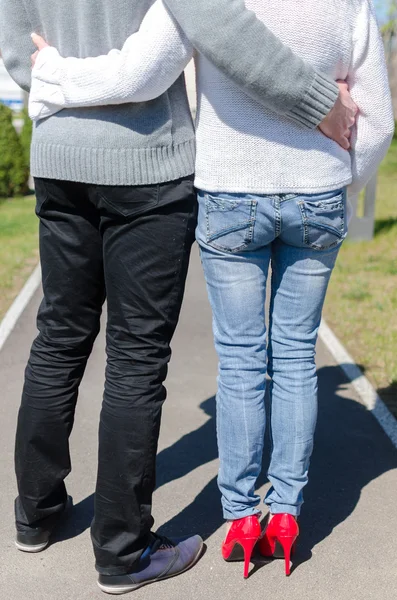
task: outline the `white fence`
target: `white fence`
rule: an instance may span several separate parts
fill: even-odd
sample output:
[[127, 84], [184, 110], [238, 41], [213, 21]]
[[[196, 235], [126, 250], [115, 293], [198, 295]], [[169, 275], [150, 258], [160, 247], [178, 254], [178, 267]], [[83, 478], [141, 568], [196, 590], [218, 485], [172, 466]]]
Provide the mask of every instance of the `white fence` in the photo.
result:
[[349, 239], [358, 241], [361, 240], [370, 240], [374, 237], [375, 221], [376, 193], [377, 189], [377, 174], [369, 183], [365, 189], [363, 203], [359, 211], [359, 197], [351, 198], [353, 210], [353, 217], [349, 226]]

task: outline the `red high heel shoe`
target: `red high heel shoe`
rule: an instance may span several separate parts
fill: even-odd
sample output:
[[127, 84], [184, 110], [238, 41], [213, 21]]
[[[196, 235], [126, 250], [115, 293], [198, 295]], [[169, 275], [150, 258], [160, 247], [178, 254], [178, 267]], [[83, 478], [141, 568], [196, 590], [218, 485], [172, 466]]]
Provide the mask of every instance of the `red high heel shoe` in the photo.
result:
[[285, 558], [285, 570], [286, 576], [290, 576], [290, 561], [295, 549], [295, 543], [299, 533], [299, 527], [295, 518], [289, 514], [286, 513], [282, 514], [277, 514], [272, 517], [259, 544], [259, 551], [264, 557]]
[[237, 561], [244, 560], [244, 578], [248, 577], [250, 561], [254, 548], [261, 536], [261, 527], [258, 516], [254, 515], [233, 521], [232, 525], [222, 546], [222, 555], [225, 561]]

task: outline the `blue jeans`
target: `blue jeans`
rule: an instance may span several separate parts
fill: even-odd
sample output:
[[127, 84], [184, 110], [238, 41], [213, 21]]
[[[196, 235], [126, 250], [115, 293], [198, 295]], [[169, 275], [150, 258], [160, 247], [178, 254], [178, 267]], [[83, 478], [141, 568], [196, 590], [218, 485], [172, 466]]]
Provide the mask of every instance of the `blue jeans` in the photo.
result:
[[[345, 189], [318, 195], [284, 195], [266, 196], [199, 192], [199, 222], [196, 235], [199, 244], [213, 316], [213, 328], [219, 363], [217, 406], [217, 429], [220, 461], [219, 482], [225, 519], [236, 519], [259, 513], [260, 498], [254, 491], [261, 470], [266, 421], [265, 400], [266, 374], [270, 377], [272, 451], [268, 477], [272, 486], [265, 501], [273, 514], [286, 512], [298, 516], [303, 502], [303, 489], [307, 482], [317, 416], [317, 380], [315, 360], [315, 349], [326, 291], [339, 249], [347, 234], [346, 195]], [[269, 264], [271, 268], [270, 326], [267, 337], [265, 319], [265, 303]]]

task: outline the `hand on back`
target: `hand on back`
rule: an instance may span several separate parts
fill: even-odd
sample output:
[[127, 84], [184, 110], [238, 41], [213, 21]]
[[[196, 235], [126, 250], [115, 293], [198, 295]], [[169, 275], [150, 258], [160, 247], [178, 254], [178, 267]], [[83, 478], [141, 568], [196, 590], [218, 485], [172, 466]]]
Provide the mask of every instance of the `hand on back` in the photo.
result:
[[[337, 142], [343, 148], [347, 150], [350, 148], [351, 129], [355, 124], [358, 108], [353, 101], [349, 92], [347, 83], [343, 82], [338, 82], [340, 92], [337, 100], [334, 106], [330, 112], [322, 122], [319, 127], [323, 134]], [[31, 56], [32, 66], [34, 67], [40, 51], [50, 45], [39, 35], [33, 33], [31, 37], [38, 50]]]
[[38, 49], [35, 53], [32, 54], [31, 59], [32, 63], [32, 67], [34, 67], [37, 59], [37, 57], [40, 51], [47, 47], [49, 47], [49, 44], [40, 36], [34, 33], [31, 35], [33, 43], [35, 44]]
[[337, 142], [343, 148], [347, 150], [350, 148], [351, 129], [355, 124], [358, 108], [352, 99], [346, 82], [338, 82], [340, 92], [337, 100], [333, 108], [319, 126], [323, 134]]

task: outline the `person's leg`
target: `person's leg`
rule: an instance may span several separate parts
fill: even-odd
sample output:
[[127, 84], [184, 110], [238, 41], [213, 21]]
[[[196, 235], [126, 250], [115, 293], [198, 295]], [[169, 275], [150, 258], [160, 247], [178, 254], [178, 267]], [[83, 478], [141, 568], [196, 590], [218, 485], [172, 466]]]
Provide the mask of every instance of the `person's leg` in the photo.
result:
[[275, 224], [271, 199], [225, 194], [204, 194], [200, 196], [199, 226], [197, 232], [209, 297], [213, 313], [213, 327], [216, 349], [219, 359], [219, 368], [217, 402], [217, 429], [220, 464], [218, 482], [222, 497], [224, 519], [235, 520], [260, 513], [260, 498], [255, 492], [255, 485], [261, 470], [265, 430], [266, 341], [265, 308], [266, 283], [270, 258], [269, 242], [274, 238]]
[[273, 514], [286, 513], [298, 517], [303, 501], [302, 491], [308, 480], [308, 472], [317, 417], [317, 380], [315, 358], [315, 349], [324, 301], [328, 285], [341, 243], [346, 235], [345, 202], [340, 193], [329, 193], [315, 198], [305, 197], [285, 200], [283, 214], [283, 234], [274, 243], [272, 249], [272, 283], [268, 356], [268, 371], [271, 378], [271, 425], [273, 445], [271, 461], [268, 474], [272, 487], [265, 500]]
[[98, 187], [96, 191], [102, 211], [102, 226], [104, 241], [104, 263], [108, 305], [107, 350], [108, 357], [105, 392], [99, 431], [99, 463], [92, 534], [97, 569], [102, 576], [127, 575], [136, 565], [149, 541], [153, 521], [151, 513], [152, 495], [155, 484], [155, 464], [162, 406], [166, 396], [164, 383], [171, 354], [170, 343], [179, 317], [197, 216], [197, 202], [191, 177], [179, 181], [155, 186], [132, 188], [114, 188]]
[[33, 344], [25, 375], [25, 382], [17, 426], [15, 464], [19, 495], [16, 502], [16, 523], [18, 532], [37, 532], [42, 528], [50, 527], [55, 516], [63, 510], [67, 499], [64, 480], [70, 471], [69, 438], [72, 429], [78, 390], [93, 343], [99, 330], [100, 315], [104, 297], [102, 242], [99, 232], [99, 216], [86, 197], [84, 185], [40, 179], [35, 181], [37, 198], [37, 213], [40, 219], [40, 250], [44, 296], [38, 315], [39, 334]]

